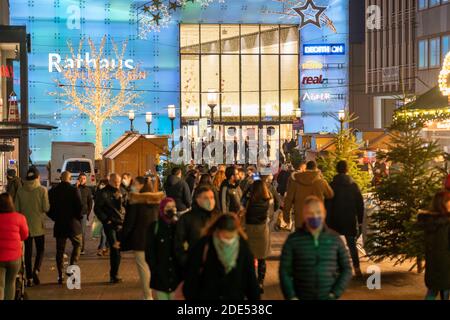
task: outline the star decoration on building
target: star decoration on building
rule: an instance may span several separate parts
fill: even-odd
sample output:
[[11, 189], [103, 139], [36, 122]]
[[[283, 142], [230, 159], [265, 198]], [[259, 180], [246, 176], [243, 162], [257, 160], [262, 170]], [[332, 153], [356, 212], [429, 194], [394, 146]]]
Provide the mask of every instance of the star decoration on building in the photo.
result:
[[307, 0], [305, 4], [303, 6], [297, 7], [293, 7], [292, 10], [294, 10], [301, 18], [300, 28], [302, 28], [309, 24], [313, 24], [319, 28], [321, 28], [321, 24], [320, 20], [322, 15], [327, 8], [328, 7], [321, 7], [317, 6], [314, 2], [314, 0]]
[[174, 11], [175, 11], [182, 7], [183, 6], [176, 1], [169, 1], [169, 10]]

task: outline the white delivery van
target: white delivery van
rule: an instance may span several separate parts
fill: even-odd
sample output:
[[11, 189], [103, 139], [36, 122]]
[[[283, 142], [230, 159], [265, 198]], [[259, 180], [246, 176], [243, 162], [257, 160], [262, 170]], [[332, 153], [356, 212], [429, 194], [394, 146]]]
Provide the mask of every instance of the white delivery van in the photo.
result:
[[51, 175], [50, 179], [52, 186], [60, 182], [60, 176], [62, 172], [67, 171], [72, 172], [72, 179], [71, 183], [75, 184], [80, 173], [85, 173], [87, 176], [87, 186], [91, 187], [95, 187], [96, 183], [96, 171], [94, 166], [95, 162], [95, 147], [93, 143], [67, 142], [52, 142], [52, 156], [50, 165], [51, 169]]

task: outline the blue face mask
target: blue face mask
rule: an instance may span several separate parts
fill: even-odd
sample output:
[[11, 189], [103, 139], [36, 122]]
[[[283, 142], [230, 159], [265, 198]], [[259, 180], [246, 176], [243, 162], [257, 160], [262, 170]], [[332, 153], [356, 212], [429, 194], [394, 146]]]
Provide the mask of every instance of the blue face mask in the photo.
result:
[[312, 229], [315, 230], [319, 229], [322, 225], [323, 221], [322, 217], [311, 217], [307, 219], [308, 226]]

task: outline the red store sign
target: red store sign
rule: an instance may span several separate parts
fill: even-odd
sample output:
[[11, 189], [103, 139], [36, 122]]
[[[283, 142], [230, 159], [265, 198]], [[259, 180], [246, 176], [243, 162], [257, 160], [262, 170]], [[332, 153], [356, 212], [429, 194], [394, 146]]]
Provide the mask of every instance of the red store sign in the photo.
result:
[[12, 66], [1, 65], [0, 68], [0, 77], [4, 78], [8, 78], [12, 79], [14, 77], [13, 68]]

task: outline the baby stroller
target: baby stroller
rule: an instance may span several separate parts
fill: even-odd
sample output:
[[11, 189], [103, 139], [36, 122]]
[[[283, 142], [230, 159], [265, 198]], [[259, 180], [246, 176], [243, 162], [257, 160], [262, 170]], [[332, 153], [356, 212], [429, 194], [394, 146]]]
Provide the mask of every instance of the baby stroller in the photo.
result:
[[[25, 291], [26, 281], [25, 270], [24, 255], [23, 253], [24, 249], [23, 249], [22, 253], [21, 266], [18, 274], [16, 278], [16, 285], [15, 300], [27, 300], [27, 297]], [[25, 247], [23, 245], [22, 248], [24, 248]]]

